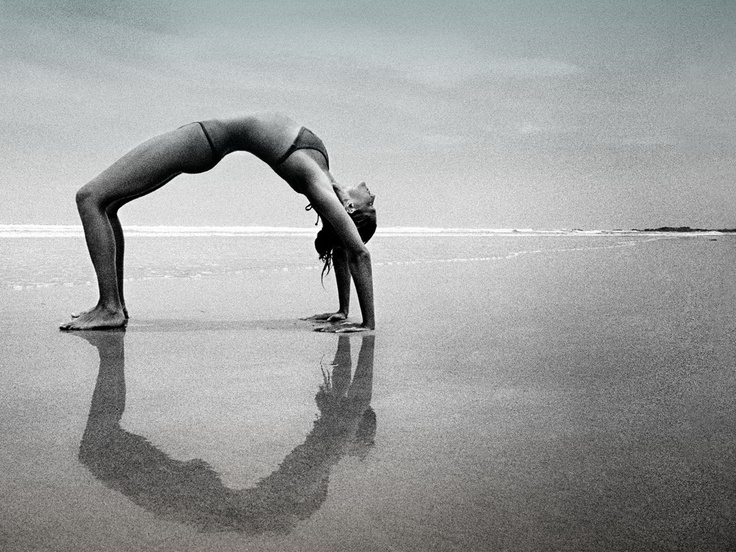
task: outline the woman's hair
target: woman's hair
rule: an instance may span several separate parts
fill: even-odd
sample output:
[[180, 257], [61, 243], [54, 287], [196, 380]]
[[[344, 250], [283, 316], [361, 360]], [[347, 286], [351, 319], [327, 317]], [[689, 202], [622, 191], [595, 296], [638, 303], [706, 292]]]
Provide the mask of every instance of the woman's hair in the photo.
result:
[[[321, 229], [318, 233], [315, 240], [315, 247], [320, 259], [324, 264], [321, 275], [321, 279], [330, 272], [332, 265], [332, 256], [334, 248], [340, 247], [342, 243], [336, 232], [328, 222], [323, 220], [323, 225]], [[349, 215], [355, 224], [359, 234], [363, 242], [367, 243], [376, 231], [377, 225], [376, 210], [371, 204], [357, 208]]]

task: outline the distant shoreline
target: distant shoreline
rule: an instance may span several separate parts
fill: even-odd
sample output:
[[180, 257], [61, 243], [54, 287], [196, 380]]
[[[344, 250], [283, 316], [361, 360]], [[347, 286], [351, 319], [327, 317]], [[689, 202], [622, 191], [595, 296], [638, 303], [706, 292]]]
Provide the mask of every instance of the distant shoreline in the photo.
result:
[[634, 231], [649, 232], [659, 232], [682, 233], [702, 233], [706, 232], [710, 233], [714, 232], [723, 233], [736, 233], [736, 228], [724, 229], [712, 229], [692, 228], [688, 226], [675, 227], [667, 226], [654, 228], [648, 228], [641, 230], [636, 230]]

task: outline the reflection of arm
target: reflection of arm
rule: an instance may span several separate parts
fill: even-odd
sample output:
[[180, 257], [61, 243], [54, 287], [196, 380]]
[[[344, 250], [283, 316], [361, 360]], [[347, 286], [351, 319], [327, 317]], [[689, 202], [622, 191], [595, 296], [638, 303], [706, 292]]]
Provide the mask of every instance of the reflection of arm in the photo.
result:
[[352, 383], [348, 392], [348, 398], [357, 407], [363, 409], [369, 408], [372, 395], [372, 383], [374, 359], [375, 336], [371, 335], [365, 335], [362, 340], [361, 348], [359, 353], [358, 360]]
[[[364, 335], [355, 374], [351, 381], [351, 338], [342, 334], [338, 340], [338, 346], [335, 354], [331, 382], [322, 386], [316, 398], [321, 413], [304, 443], [294, 448], [280, 465], [279, 469], [258, 483], [256, 488], [266, 496], [278, 494], [281, 505], [293, 503], [291, 511], [305, 517], [318, 509], [327, 497], [327, 487], [331, 467], [339, 461], [346, 452], [364, 457], [373, 441], [375, 433], [375, 415], [370, 407], [373, 364], [374, 335]], [[269, 489], [278, 489], [277, 494]]]
[[341, 397], [346, 396], [351, 380], [352, 361], [351, 354], [350, 339], [346, 334], [341, 334], [338, 340], [338, 344], [333, 363], [331, 378], [331, 388], [328, 393], [332, 397]]

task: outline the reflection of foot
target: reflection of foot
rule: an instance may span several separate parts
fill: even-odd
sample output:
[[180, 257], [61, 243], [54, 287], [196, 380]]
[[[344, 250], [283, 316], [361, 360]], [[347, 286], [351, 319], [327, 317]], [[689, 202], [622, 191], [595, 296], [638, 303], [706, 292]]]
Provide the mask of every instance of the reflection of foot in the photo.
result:
[[112, 348], [118, 348], [123, 344], [126, 331], [124, 327], [118, 328], [111, 328], [103, 330], [92, 330], [81, 332], [75, 332], [71, 334], [83, 339], [99, 350], [109, 350]]
[[[88, 313], [93, 309], [90, 309], [90, 310], [78, 312], [71, 313], [71, 318], [74, 319], [78, 318], [83, 315]], [[128, 320], [129, 319], [129, 315], [126, 307], [124, 305], [123, 307], [123, 312], [126, 320]]]
[[71, 321], [60, 326], [60, 330], [82, 330], [99, 329], [120, 328], [126, 326], [126, 318], [123, 310], [112, 310], [97, 306], [91, 310], [80, 314], [79, 316]]

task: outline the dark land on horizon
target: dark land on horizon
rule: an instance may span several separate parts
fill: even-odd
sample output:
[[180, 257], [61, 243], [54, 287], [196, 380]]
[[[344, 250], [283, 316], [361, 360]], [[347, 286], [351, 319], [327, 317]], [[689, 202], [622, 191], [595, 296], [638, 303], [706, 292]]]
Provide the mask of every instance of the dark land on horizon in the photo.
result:
[[732, 233], [736, 233], [736, 228], [724, 229], [712, 229], [694, 228], [687, 226], [676, 227], [668, 226], [662, 226], [664, 227], [639, 229], [634, 229], [635, 231], [652, 232], [671, 232], [675, 233], [679, 232], [683, 233], [696, 232], [711, 232]]

